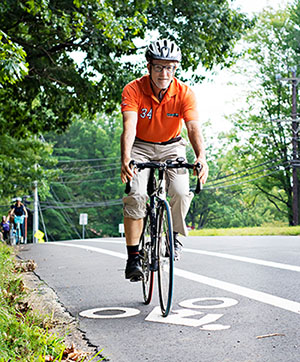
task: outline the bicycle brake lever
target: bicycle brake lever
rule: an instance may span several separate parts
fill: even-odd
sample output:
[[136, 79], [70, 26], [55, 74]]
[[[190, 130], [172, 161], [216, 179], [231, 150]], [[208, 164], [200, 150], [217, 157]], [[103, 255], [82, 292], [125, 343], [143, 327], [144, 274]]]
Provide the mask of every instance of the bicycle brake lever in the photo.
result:
[[195, 168], [197, 175], [197, 183], [195, 191], [196, 195], [197, 193], [198, 195], [203, 188], [203, 185], [201, 181], [200, 180], [199, 176], [199, 172], [201, 168], [201, 164], [198, 162], [195, 166], [194, 170]]
[[196, 195], [197, 193], [198, 195], [203, 188], [203, 185], [200, 180], [198, 176], [197, 185], [195, 191]]
[[130, 194], [129, 193], [131, 189], [131, 181], [127, 181], [125, 189], [124, 193], [125, 192], [126, 194]]
[[[125, 191], [123, 191], [127, 194], [129, 194], [129, 193], [131, 189], [132, 184], [130, 180], [128, 180], [126, 184]], [[135, 166], [136, 162], [133, 160], [131, 160], [129, 164], [129, 167], [133, 168]]]

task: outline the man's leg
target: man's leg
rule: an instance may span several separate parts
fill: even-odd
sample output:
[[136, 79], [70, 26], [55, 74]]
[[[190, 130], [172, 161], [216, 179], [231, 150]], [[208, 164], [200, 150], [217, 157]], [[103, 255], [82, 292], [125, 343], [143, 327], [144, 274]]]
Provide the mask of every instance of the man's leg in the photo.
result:
[[139, 253], [139, 241], [143, 228], [143, 219], [135, 219], [124, 217], [124, 224], [126, 240], [126, 244], [128, 256], [125, 272], [125, 278], [131, 281], [139, 281], [143, 276], [140, 260]]
[[139, 244], [139, 242], [143, 227], [143, 219], [134, 219], [126, 217], [124, 217], [124, 224], [126, 240], [126, 245], [129, 246], [134, 246]]
[[[128, 254], [128, 258], [125, 271], [125, 275], [126, 279], [130, 279], [132, 281], [140, 280], [143, 275], [139, 255], [139, 242], [143, 229], [143, 220], [146, 214], [147, 188], [147, 184], [149, 176], [149, 170], [145, 169], [135, 175], [132, 181], [131, 189], [129, 194], [123, 198], [124, 224], [127, 250]], [[152, 159], [154, 145], [138, 141], [135, 141], [131, 154], [131, 158], [137, 162], [146, 162]]]
[[[170, 197], [170, 203], [172, 216], [174, 235], [174, 239], [175, 259], [179, 259], [182, 244], [178, 240], [177, 236], [179, 233], [187, 237], [188, 232], [186, 227], [185, 218], [188, 212], [193, 195], [193, 193], [189, 191], [189, 171], [186, 169], [170, 169], [167, 173], [166, 184], [168, 193]], [[186, 158], [186, 142], [182, 140], [176, 143], [166, 146], [162, 146], [164, 150], [160, 150], [164, 160], [169, 159], [175, 160], [179, 157]]]

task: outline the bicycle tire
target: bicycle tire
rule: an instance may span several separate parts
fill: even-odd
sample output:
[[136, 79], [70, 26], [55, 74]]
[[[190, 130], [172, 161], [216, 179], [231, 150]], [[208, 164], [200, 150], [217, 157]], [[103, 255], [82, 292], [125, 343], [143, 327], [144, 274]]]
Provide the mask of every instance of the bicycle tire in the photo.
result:
[[17, 226], [15, 236], [15, 245], [21, 244], [21, 233], [20, 228], [21, 227]]
[[159, 297], [162, 316], [165, 317], [168, 315], [171, 309], [173, 292], [173, 278], [174, 258], [173, 235], [173, 231], [171, 213], [169, 205], [167, 201], [163, 200], [159, 206], [158, 215], [158, 245], [157, 249], [158, 263], [158, 277]]
[[154, 271], [150, 270], [151, 258], [152, 257], [151, 228], [150, 217], [148, 213], [144, 219], [144, 223], [143, 232], [140, 241], [140, 252], [141, 262], [143, 273], [142, 285], [144, 302], [146, 305], [150, 303], [152, 298], [153, 293], [154, 277]]
[[14, 229], [10, 230], [9, 235], [9, 242], [11, 246], [17, 245], [16, 244], [16, 239], [14, 230], [12, 230]]

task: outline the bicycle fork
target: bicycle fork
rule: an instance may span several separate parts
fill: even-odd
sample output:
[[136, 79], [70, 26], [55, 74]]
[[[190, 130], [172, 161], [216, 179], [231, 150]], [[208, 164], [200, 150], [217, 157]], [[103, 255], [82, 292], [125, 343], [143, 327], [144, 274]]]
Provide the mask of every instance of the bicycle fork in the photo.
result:
[[152, 195], [152, 197], [150, 197], [150, 218], [151, 224], [150, 222], [151, 228], [151, 248], [152, 252], [151, 253], [151, 257], [150, 270], [153, 271], [157, 271], [158, 269], [157, 245], [157, 216], [155, 212], [155, 199]]

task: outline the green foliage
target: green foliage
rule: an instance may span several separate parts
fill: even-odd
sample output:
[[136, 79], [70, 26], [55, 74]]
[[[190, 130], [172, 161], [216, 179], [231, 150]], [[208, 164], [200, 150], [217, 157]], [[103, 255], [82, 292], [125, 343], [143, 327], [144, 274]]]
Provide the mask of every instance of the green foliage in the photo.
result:
[[[286, 216], [279, 212], [274, 205], [269, 202], [265, 195], [251, 186], [250, 179], [254, 177], [251, 176], [249, 171], [237, 172], [245, 167], [236, 168], [236, 159], [240, 156], [236, 154], [231, 158], [229, 157], [230, 153], [223, 146], [218, 149], [209, 147], [208, 153], [210, 157], [209, 165], [210, 171], [210, 176], [200, 195], [195, 195], [190, 208], [187, 218], [188, 225], [197, 229], [208, 228], [225, 228], [247, 226], [259, 226], [266, 222], [277, 222], [281, 220], [285, 220]], [[220, 145], [224, 140], [221, 134], [220, 135]], [[192, 177], [191, 184], [195, 183]], [[255, 168], [254, 172], [258, 171]]]
[[[265, 11], [259, 16], [256, 26], [245, 38], [248, 49], [247, 56], [245, 63], [247, 68], [242, 70], [252, 82], [252, 90], [248, 97], [248, 108], [241, 110], [231, 118], [234, 123], [234, 129], [225, 136], [231, 145], [223, 160], [222, 171], [226, 174], [242, 170], [235, 181], [248, 184], [240, 197], [243, 205], [253, 205], [252, 213], [239, 216], [236, 210], [232, 218], [233, 226], [237, 225], [234, 220], [246, 218], [242, 225], [254, 225], [252, 221], [254, 217], [259, 224], [263, 220], [255, 215], [262, 215], [268, 220], [288, 220], [292, 225], [292, 194], [291, 177], [292, 139], [291, 122], [285, 122], [286, 119], [291, 119], [291, 91], [287, 84], [276, 80], [276, 75], [280, 74], [283, 78], [290, 76], [289, 71], [290, 67], [300, 63], [298, 49], [291, 48], [291, 37], [296, 26], [291, 8], [283, 11]], [[223, 184], [224, 187], [231, 182], [232, 178], [227, 178]]]
[[26, 62], [26, 54], [22, 47], [15, 43], [0, 29], [0, 87], [8, 83], [13, 84], [22, 79], [26, 75], [28, 74], [28, 65]]
[[118, 236], [118, 224], [122, 222], [122, 199], [124, 187], [120, 179], [120, 156], [119, 141], [122, 130], [120, 114], [114, 114], [110, 117], [100, 114], [92, 119], [87, 118], [75, 120], [67, 133], [59, 135], [54, 134], [46, 136], [48, 140], [55, 143], [54, 154], [59, 160], [58, 164], [61, 174], [59, 179], [51, 183], [51, 196], [41, 203], [48, 235], [50, 240], [56, 240], [80, 238], [82, 234], [82, 228], [78, 223], [80, 213], [88, 213], [88, 225], [86, 229], [86, 236], [90, 237], [110, 235]]
[[244, 236], [267, 235], [287, 235], [296, 236], [300, 235], [300, 227], [298, 226], [291, 227], [287, 226], [277, 226], [276, 224], [271, 226], [267, 226], [247, 228], [247, 227], [243, 228], [211, 229], [210, 228], [199, 230], [194, 230], [190, 232], [189, 236]]
[[21, 360], [31, 362], [42, 361], [42, 355], [45, 361], [45, 355], [58, 355], [64, 347], [59, 339], [55, 335], [50, 336], [45, 330], [41, 328], [41, 321], [27, 308], [22, 308], [22, 302], [25, 295], [24, 287], [19, 274], [15, 271], [15, 267], [11, 251], [7, 246], [0, 244], [0, 352], [0, 362]]
[[36, 138], [31, 136], [17, 141], [17, 143], [15, 138], [5, 134], [1, 137], [0, 154], [0, 197], [3, 203], [10, 204], [12, 197], [28, 195], [32, 194], [33, 182], [34, 180], [38, 181], [40, 189], [40, 194], [42, 198], [46, 195], [48, 191], [47, 180], [51, 179], [57, 174], [56, 170], [49, 170], [55, 163], [55, 159], [51, 158], [52, 149], [51, 145]]
[[[139, 48], [136, 44], [150, 32], [155, 31], [158, 35], [176, 38], [183, 51], [183, 70], [191, 67], [194, 71], [200, 63], [210, 69], [215, 64], [229, 65], [234, 56], [233, 45], [251, 25], [250, 21], [242, 14], [230, 9], [227, 0], [209, 1], [194, 0], [187, 3], [183, 1], [144, 1], [136, 0], [131, 3], [125, 0], [113, 1], [84, 0], [46, 1], [31, 0], [24, 2], [5, 1], [0, 4], [0, 28], [12, 39], [15, 45], [25, 52], [29, 73], [21, 81], [0, 90], [1, 111], [0, 118], [5, 119], [7, 124], [0, 124], [0, 132], [22, 137], [29, 131], [35, 133], [53, 130], [64, 130], [72, 121], [74, 114], [80, 114], [87, 110], [91, 114], [101, 111], [111, 112], [119, 102], [122, 89], [126, 83], [140, 73], [136, 63], [131, 61], [124, 62], [124, 57], [139, 53]], [[75, 62], [76, 55], [81, 55], [83, 62]]]
[[[227, 67], [236, 56], [233, 50], [233, 45], [252, 24], [244, 15], [230, 9], [227, 0], [201, 1], [195, 0], [188, 2], [180, 1], [153, 0], [149, 1], [73, 0], [55, 1], [30, 0], [26, 1], [1, 1], [0, 6], [0, 140], [0, 197], [7, 195], [30, 193], [32, 179], [41, 180], [42, 193], [47, 192], [47, 180], [52, 177], [41, 166], [36, 173], [33, 166], [39, 157], [47, 165], [51, 151], [47, 145], [36, 147], [35, 135], [39, 138], [44, 132], [55, 131], [65, 131], [76, 117], [93, 117], [99, 112], [110, 114], [119, 105], [123, 86], [135, 77], [142, 75], [145, 68], [144, 50], [149, 37], [164, 36], [175, 38], [182, 48], [183, 56], [182, 69], [195, 69], [201, 64], [208, 68], [218, 63]], [[19, 147], [24, 153], [20, 156]], [[26, 151], [22, 145], [27, 145]]]

